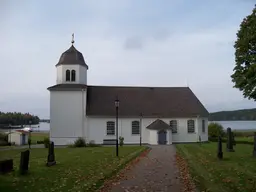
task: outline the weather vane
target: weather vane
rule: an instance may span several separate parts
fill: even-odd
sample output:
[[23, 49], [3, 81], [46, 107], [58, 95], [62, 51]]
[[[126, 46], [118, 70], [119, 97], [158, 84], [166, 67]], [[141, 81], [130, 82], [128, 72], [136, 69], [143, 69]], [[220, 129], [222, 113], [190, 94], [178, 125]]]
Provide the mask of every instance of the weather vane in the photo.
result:
[[74, 32], [72, 35], [72, 42], [71, 40], [72, 45], [73, 45], [75, 41], [74, 40]]

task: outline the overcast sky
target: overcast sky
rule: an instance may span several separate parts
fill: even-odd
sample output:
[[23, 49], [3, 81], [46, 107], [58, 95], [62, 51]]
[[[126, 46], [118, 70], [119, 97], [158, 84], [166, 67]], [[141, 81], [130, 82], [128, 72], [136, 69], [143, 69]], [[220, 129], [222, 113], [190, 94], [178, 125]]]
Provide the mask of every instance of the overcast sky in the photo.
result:
[[49, 94], [47, 87], [54, 85], [56, 81], [56, 70], [55, 66], [62, 52], [70, 47], [71, 34], [75, 32], [75, 47], [82, 52], [89, 67], [88, 76], [88, 85], [121, 85], [144, 86], [189, 86], [210, 112], [221, 110], [229, 110], [256, 107], [256, 103], [243, 98], [242, 93], [233, 87], [230, 76], [234, 67], [234, 50], [233, 46], [240, 23], [245, 16], [251, 13], [254, 6], [254, 0], [130, 0], [87, 0], [81, 1], [46, 0], [42, 1], [26, 0], [21, 1], [7, 0], [0, 0], [0, 40], [1, 44], [0, 59], [0, 111], [10, 111], [29, 112], [43, 118], [49, 118]]

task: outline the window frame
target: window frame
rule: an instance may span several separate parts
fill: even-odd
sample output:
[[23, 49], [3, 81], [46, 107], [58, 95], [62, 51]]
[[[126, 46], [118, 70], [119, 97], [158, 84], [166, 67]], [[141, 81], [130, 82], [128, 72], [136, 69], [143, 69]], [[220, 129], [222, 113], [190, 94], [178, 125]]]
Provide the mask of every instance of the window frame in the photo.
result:
[[[107, 121], [106, 124], [106, 135], [109, 136], [113, 136], [117, 133], [114, 132], [116, 132], [115, 127], [115, 122], [113, 121]], [[113, 128], [113, 132], [112, 130], [113, 133], [109, 133], [112, 131], [108, 129], [112, 128], [111, 129]]]
[[70, 82], [71, 80], [71, 73], [69, 69], [67, 69], [65, 74], [65, 78], [66, 82]]
[[71, 82], [75, 82], [76, 80], [76, 71], [75, 70], [71, 70]]
[[[191, 119], [190, 119], [188, 120], [187, 121], [187, 133], [191, 133], [195, 133], [195, 120]], [[193, 132], [191, 130], [190, 132], [191, 128], [190, 122], [191, 123], [192, 121], [193, 125], [192, 123], [193, 127]]]
[[[140, 130], [141, 132], [140, 127], [140, 122], [137, 120], [135, 120], [131, 122], [131, 131], [132, 135], [140, 135]], [[134, 133], [133, 130], [134, 128], [138, 128], [138, 133]]]
[[[177, 132], [178, 134], [178, 121], [176, 120], [171, 120], [169, 123], [169, 124], [172, 129], [172, 133], [176, 134]], [[173, 132], [173, 128], [172, 125], [173, 127], [172, 122], [175, 122], [174, 126], [175, 124], [176, 126], [176, 130], [175, 128], [176, 132]]]

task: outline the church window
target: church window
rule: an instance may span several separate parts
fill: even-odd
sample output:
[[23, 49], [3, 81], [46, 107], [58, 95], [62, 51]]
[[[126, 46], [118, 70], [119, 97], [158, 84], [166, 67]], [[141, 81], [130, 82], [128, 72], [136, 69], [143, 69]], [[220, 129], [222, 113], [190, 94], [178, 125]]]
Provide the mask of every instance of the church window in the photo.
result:
[[189, 120], [188, 119], [187, 124], [188, 133], [194, 133], [195, 131], [195, 124], [194, 120]]
[[202, 120], [202, 132], [205, 133], [205, 120]]
[[108, 121], [107, 124], [107, 135], [115, 135], [115, 122], [112, 121]]
[[171, 120], [170, 122], [170, 126], [172, 130], [172, 133], [177, 133], [177, 120]]
[[140, 134], [140, 125], [139, 121], [132, 121], [132, 135], [135, 135]]
[[76, 81], [76, 72], [77, 71], [73, 70], [71, 72], [71, 81]]
[[70, 70], [66, 70], [66, 81], [70, 81]]

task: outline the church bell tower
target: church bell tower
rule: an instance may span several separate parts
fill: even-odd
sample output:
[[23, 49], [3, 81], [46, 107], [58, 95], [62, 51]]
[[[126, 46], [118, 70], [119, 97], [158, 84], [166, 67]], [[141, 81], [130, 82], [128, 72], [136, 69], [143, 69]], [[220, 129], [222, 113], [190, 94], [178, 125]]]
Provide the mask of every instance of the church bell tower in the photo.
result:
[[66, 145], [74, 143], [74, 141], [80, 137], [87, 139], [86, 124], [86, 117], [87, 83], [87, 73], [88, 67], [81, 52], [78, 51], [74, 46], [74, 33], [72, 36], [71, 47], [62, 54], [57, 64], [55, 65], [57, 70], [57, 76], [56, 85], [49, 87], [48, 89], [50, 92], [50, 140], [52, 141], [57, 145]]

